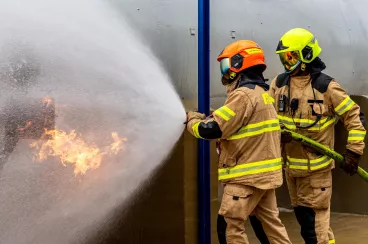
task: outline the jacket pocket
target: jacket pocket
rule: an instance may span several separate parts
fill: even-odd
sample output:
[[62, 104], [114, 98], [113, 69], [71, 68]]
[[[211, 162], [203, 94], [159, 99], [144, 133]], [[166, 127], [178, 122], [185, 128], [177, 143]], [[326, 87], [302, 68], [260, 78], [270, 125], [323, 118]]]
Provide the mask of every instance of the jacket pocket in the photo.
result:
[[327, 177], [323, 178], [321, 177], [315, 178], [311, 178], [310, 180], [310, 184], [312, 189], [311, 200], [311, 207], [315, 209], [327, 209], [330, 205], [332, 189], [332, 179], [330, 174], [328, 177], [327, 175], [323, 174], [323, 176], [327, 176]]
[[225, 168], [232, 167], [236, 166], [237, 162], [236, 157], [236, 148], [232, 142], [224, 140], [224, 141], [221, 142], [220, 153], [219, 158], [220, 168]]
[[254, 191], [253, 187], [235, 184], [228, 184], [224, 186], [224, 191], [220, 209], [219, 214], [225, 217], [229, 218], [240, 219], [245, 221], [250, 212], [249, 207], [249, 202], [252, 195]]

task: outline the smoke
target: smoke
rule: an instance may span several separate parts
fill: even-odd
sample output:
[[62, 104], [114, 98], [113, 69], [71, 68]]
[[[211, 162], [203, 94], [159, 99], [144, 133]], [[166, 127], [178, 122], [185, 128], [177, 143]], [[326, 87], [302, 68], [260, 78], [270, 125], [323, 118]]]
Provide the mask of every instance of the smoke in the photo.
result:
[[[56, 101], [56, 127], [69, 132], [74, 129], [81, 134], [84, 140], [102, 147], [111, 143], [111, 134], [114, 130], [122, 137], [127, 137], [125, 150], [117, 155], [104, 158], [100, 168], [89, 172], [85, 176], [74, 177], [72, 166], [63, 166], [58, 158], [52, 157], [42, 162], [33, 162], [34, 149], [28, 147], [34, 140], [19, 140], [14, 150], [0, 170], [0, 235], [1, 243], [38, 243], [76, 243], [85, 238], [91, 229], [109, 222], [106, 218], [116, 208], [123, 205], [129, 198], [161, 163], [170, 152], [184, 128], [183, 123], [185, 116], [184, 109], [179, 98], [171, 84], [167, 74], [148, 48], [143, 45], [121, 16], [102, 0], [65, 0], [61, 1], [39, 0], [2, 0], [0, 6], [0, 107], [10, 99], [20, 99], [24, 101], [50, 96]], [[0, 138], [4, 138], [4, 122], [1, 123]]]

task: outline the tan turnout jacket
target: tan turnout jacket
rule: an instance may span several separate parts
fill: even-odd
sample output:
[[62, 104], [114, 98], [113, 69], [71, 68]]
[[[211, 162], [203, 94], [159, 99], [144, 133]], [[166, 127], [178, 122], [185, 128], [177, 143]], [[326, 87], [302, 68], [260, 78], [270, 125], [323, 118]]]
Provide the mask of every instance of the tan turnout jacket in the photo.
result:
[[198, 131], [198, 126], [201, 122], [206, 123], [211, 120], [215, 120], [218, 124], [222, 132], [222, 136], [219, 140], [219, 180], [228, 183], [237, 183], [245, 185], [253, 186], [260, 189], [273, 189], [282, 185], [282, 163], [280, 145], [280, 127], [276, 112], [273, 105], [273, 100], [263, 88], [257, 85], [246, 85], [233, 90], [234, 86], [228, 89], [228, 97], [224, 105], [213, 112], [213, 118], [193, 118], [188, 121], [187, 128], [190, 133], [200, 139]]
[[[364, 127], [360, 119], [360, 108], [339, 85], [333, 78], [322, 73], [312, 80], [311, 75], [303, 76], [290, 76], [282, 74], [275, 78], [271, 83], [269, 92], [270, 96], [274, 98], [274, 103], [280, 122], [288, 128], [308, 137], [331, 148], [334, 148], [334, 126], [338, 119], [341, 119], [349, 133], [349, 134], [346, 148], [362, 156], [365, 145], [364, 140], [366, 132]], [[286, 165], [291, 175], [295, 177], [302, 177], [307, 176], [316, 171], [330, 170], [335, 167], [333, 160], [295, 142], [292, 142], [285, 145]], [[289, 105], [284, 112], [280, 110], [282, 95], [290, 97], [289, 102], [298, 98], [298, 107], [294, 113]], [[314, 125], [318, 114], [320, 114], [320, 120]], [[310, 128], [301, 128], [299, 127], [309, 127]]]

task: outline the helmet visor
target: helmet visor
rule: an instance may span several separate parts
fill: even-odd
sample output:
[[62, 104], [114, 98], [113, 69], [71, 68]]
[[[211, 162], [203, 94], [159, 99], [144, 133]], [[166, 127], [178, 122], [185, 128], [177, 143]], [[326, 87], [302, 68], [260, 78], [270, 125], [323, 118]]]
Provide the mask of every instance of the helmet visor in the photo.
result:
[[230, 68], [230, 60], [229, 58], [225, 58], [220, 61], [220, 66], [221, 74], [224, 75]]
[[301, 62], [299, 52], [297, 51], [287, 51], [289, 52], [285, 52], [279, 53], [280, 60], [284, 67], [286, 71], [287, 72], [291, 72], [296, 69]]

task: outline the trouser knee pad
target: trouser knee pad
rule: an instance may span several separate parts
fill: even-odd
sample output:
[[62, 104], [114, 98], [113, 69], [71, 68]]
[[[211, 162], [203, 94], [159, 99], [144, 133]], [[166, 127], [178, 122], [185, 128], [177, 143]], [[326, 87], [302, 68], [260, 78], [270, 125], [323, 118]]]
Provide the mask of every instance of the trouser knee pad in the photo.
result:
[[303, 238], [306, 244], [317, 244], [317, 237], [315, 229], [315, 213], [313, 209], [308, 207], [300, 206], [294, 208], [296, 218], [301, 227], [301, 235]]
[[270, 243], [266, 234], [263, 228], [261, 221], [255, 216], [249, 216], [249, 219], [252, 227], [257, 237], [261, 244], [270, 244]]

